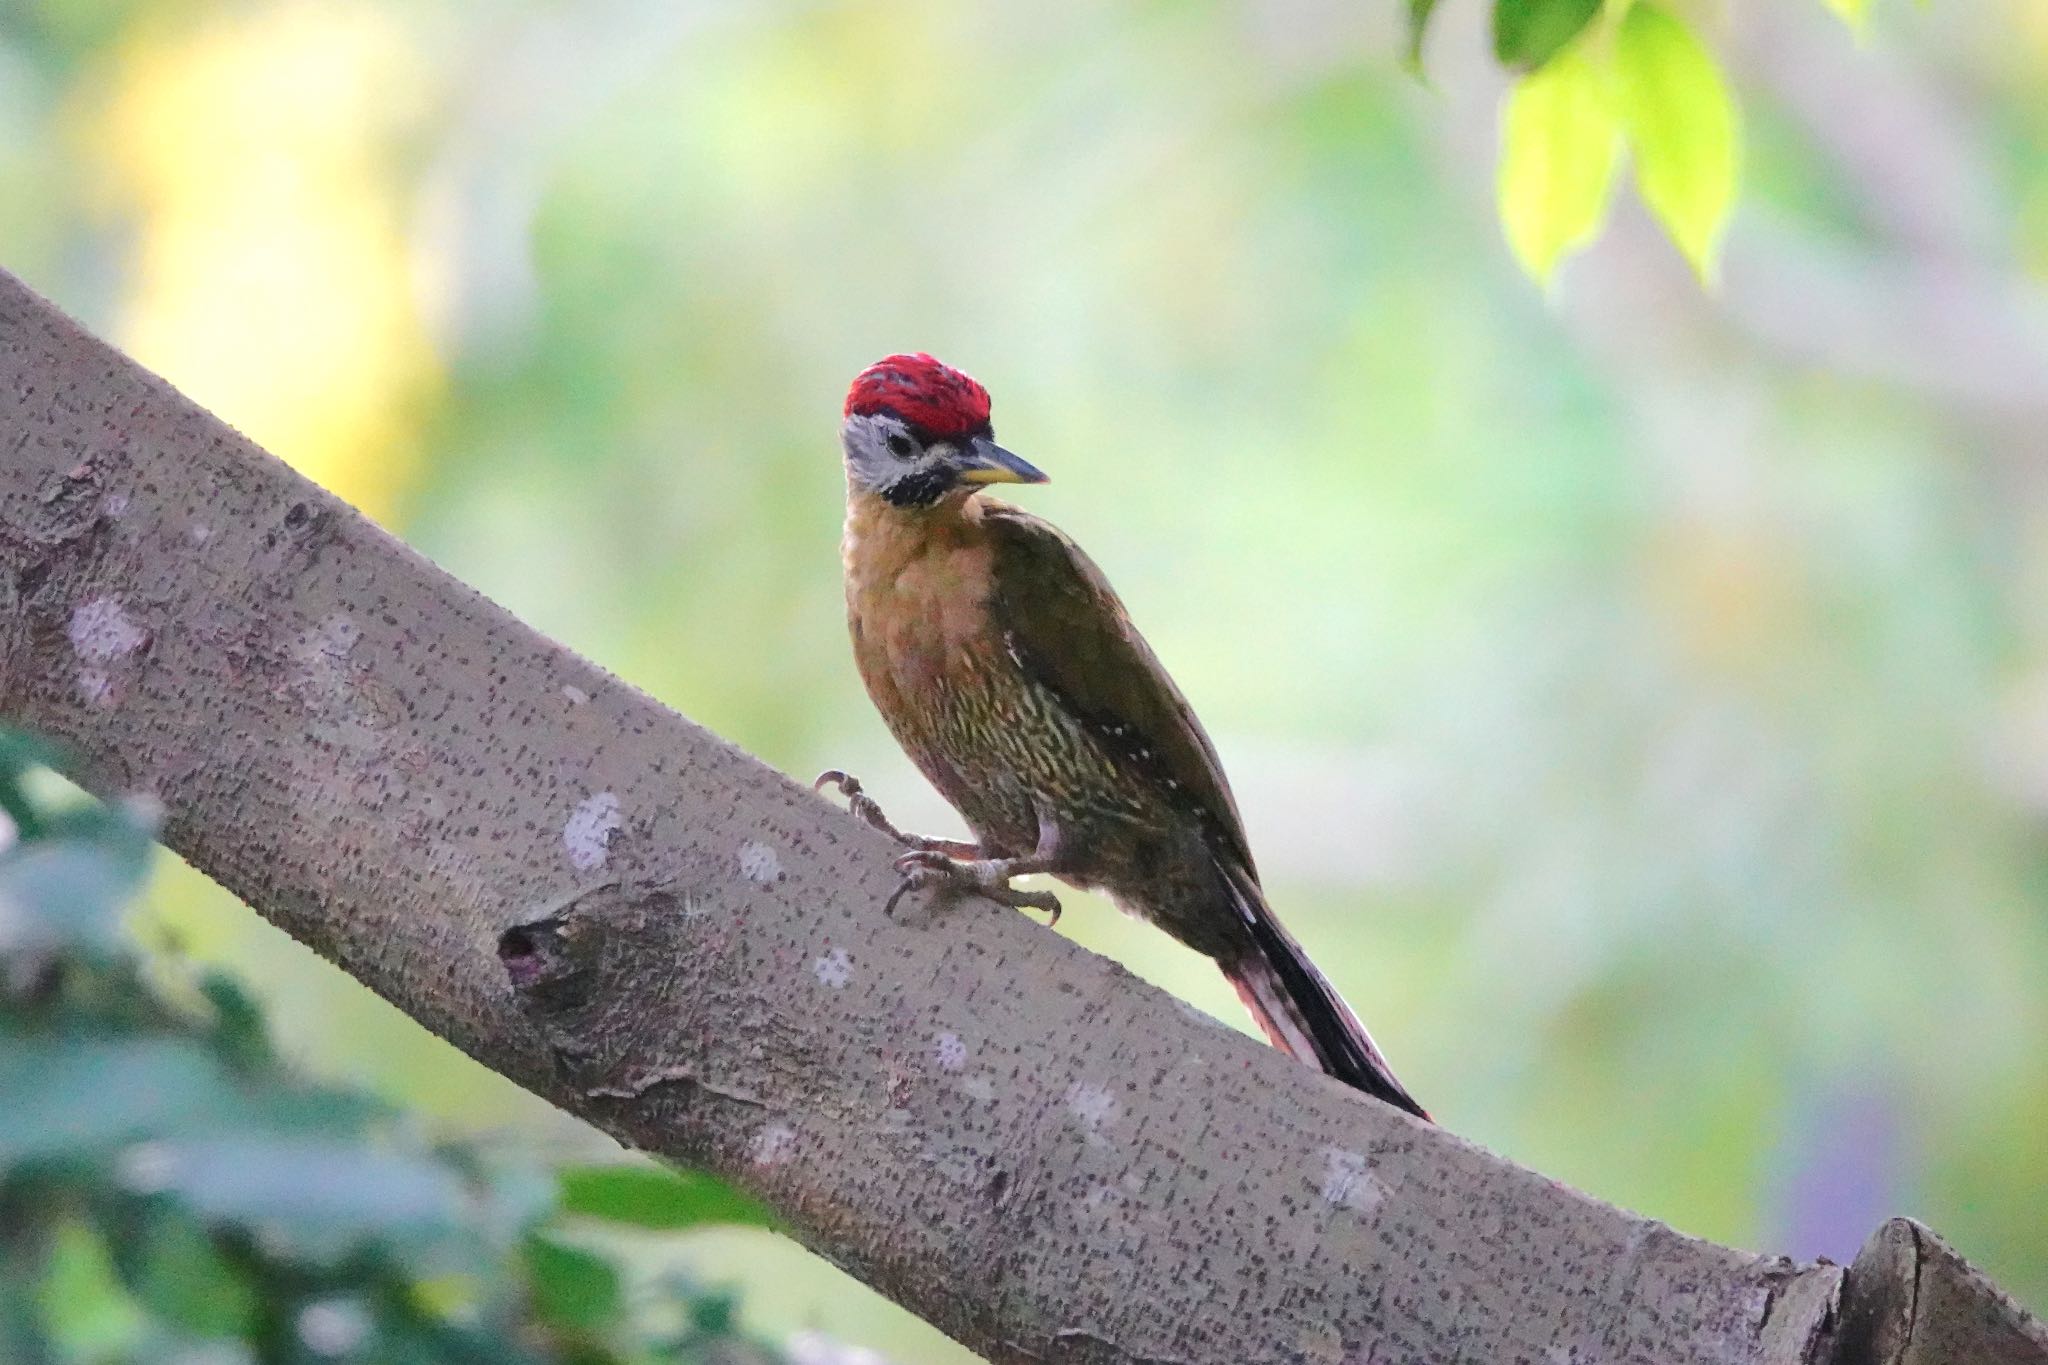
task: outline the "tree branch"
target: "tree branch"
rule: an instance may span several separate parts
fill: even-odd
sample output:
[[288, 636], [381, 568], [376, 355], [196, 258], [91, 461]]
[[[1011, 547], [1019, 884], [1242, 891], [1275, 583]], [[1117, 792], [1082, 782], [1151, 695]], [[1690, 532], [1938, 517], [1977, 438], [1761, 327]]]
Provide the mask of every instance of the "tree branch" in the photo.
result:
[[1836, 1365], [2028, 1365], [2048, 1358], [2048, 1329], [1925, 1227], [1907, 1218], [1894, 1218], [1879, 1229], [1861, 1251], [1848, 1274]]
[[[972, 904], [887, 918], [889, 845], [820, 799], [527, 628], [271, 458], [0, 273], [0, 715], [70, 742], [95, 790], [152, 793], [167, 810], [166, 841], [265, 915], [476, 1058], [632, 1145], [715, 1171], [772, 1203], [803, 1242], [994, 1360], [1092, 1362], [1817, 1362], [1831, 1359], [1842, 1271], [1715, 1247], [1604, 1205], [1374, 1103], [1214, 1023], [1022, 917]], [[1865, 1284], [1875, 1303], [1907, 1282], [1884, 1262]]]

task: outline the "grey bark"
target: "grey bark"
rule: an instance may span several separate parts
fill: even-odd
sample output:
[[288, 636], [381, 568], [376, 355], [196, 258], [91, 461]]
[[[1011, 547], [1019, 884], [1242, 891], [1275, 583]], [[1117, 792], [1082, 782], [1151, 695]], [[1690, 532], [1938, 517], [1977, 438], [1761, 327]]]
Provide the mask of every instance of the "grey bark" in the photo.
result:
[[96, 791], [152, 794], [165, 807], [165, 841], [269, 918], [479, 1060], [631, 1145], [717, 1172], [772, 1203], [801, 1241], [993, 1360], [1091, 1362], [1640, 1362], [1644, 1365], [1803, 1365], [2048, 1359], [2041, 1327], [1911, 1224], [1889, 1225], [1853, 1273], [1715, 1246], [1601, 1203], [1370, 1101], [1201, 1016], [1022, 916], [973, 904], [885, 916], [891, 846], [818, 797], [531, 630], [218, 422], [0, 272], [0, 717], [69, 742]]

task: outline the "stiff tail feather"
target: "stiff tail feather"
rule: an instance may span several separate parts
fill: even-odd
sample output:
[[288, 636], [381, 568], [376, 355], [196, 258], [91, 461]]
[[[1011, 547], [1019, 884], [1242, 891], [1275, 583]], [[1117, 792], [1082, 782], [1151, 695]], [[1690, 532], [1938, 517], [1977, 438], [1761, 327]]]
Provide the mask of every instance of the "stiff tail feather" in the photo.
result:
[[1428, 1121], [1430, 1116], [1405, 1090], [1364, 1026], [1277, 919], [1248, 873], [1227, 869], [1224, 874], [1241, 919], [1249, 931], [1249, 948], [1241, 957], [1221, 963], [1224, 973], [1275, 1048], [1399, 1109]]

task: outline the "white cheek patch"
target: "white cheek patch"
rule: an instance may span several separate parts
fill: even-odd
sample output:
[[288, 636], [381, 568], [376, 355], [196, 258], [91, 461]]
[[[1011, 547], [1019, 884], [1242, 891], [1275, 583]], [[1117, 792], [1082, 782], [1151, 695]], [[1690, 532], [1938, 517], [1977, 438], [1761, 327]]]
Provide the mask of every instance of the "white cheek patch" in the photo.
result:
[[915, 441], [905, 425], [892, 417], [877, 414], [848, 417], [842, 429], [842, 441], [850, 482], [866, 491], [901, 498], [907, 488], [951, 482], [941, 459], [924, 451], [920, 444], [913, 444], [908, 456], [891, 448], [891, 438]]

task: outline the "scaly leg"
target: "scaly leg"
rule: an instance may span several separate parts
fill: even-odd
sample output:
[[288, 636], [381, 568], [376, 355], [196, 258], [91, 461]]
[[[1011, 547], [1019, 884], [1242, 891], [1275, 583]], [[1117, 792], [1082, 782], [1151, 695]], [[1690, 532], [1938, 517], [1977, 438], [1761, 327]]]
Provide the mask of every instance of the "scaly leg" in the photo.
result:
[[821, 793], [826, 786], [836, 787], [848, 800], [849, 812], [900, 845], [915, 851], [939, 853], [951, 858], [970, 860], [981, 858], [984, 850], [978, 844], [911, 834], [901, 831], [889, 821], [877, 803], [867, 795], [858, 779], [841, 770], [827, 770], [815, 780], [813, 790]]
[[1010, 884], [1013, 878], [1032, 873], [1056, 871], [1059, 866], [1057, 828], [1041, 814], [1038, 847], [1026, 857], [990, 858], [975, 856], [964, 858], [936, 848], [914, 848], [898, 857], [894, 867], [904, 878], [884, 909], [890, 911], [906, 891], [934, 885], [950, 888], [954, 893], [974, 894], [1014, 908], [1042, 910], [1049, 913], [1048, 928], [1057, 923], [1061, 913], [1060, 902], [1052, 892], [1019, 890]]

